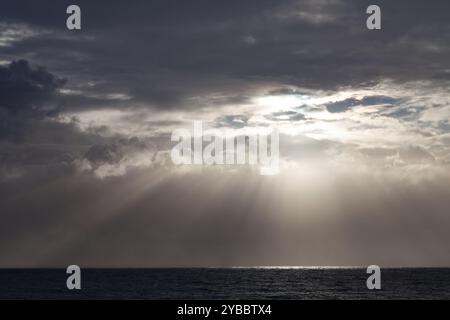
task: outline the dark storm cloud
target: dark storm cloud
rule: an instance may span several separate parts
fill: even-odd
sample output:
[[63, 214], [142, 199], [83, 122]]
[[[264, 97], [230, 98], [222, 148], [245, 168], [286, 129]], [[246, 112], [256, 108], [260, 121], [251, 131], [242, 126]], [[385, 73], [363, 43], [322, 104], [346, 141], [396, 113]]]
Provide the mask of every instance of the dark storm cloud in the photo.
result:
[[5, 141], [23, 142], [28, 141], [40, 141], [40, 143], [51, 143], [57, 140], [61, 142], [71, 140], [63, 138], [74, 133], [73, 127], [69, 124], [49, 123], [46, 120], [57, 115], [61, 107], [61, 101], [58, 89], [62, 88], [65, 84], [67, 80], [53, 74], [42, 67], [38, 66], [31, 66], [27, 60], [18, 60], [4, 66], [0, 66], [0, 142]]
[[367, 1], [201, 1], [135, 1], [132, 5], [123, 1], [78, 1], [83, 13], [83, 30], [79, 32], [67, 32], [64, 23], [65, 1], [46, 1], [38, 2], [7, 1], [2, 6], [3, 21], [29, 24], [38, 30], [50, 30], [3, 48], [5, 57], [14, 58], [32, 53], [34, 58], [69, 77], [73, 85], [92, 80], [104, 80], [103, 85], [96, 87], [103, 92], [114, 92], [124, 90], [134, 98], [129, 103], [144, 104], [157, 108], [194, 108], [198, 105], [186, 102], [189, 98], [217, 93], [232, 96], [245, 96], [252, 86], [278, 83], [317, 89], [332, 89], [349, 86], [366, 86], [384, 79], [391, 79], [401, 82], [412, 80], [430, 80], [441, 86], [449, 80], [441, 74], [450, 68], [449, 55], [450, 25], [447, 15], [450, 5], [449, 1], [435, 1], [432, 6], [423, 1], [379, 1], [378, 5], [382, 8], [382, 31], [368, 31], [365, 25]]
[[64, 99], [58, 91], [66, 84], [67, 80], [54, 74], [43, 67], [30, 65], [27, 60], [18, 60], [4, 66], [0, 66], [0, 142], [1, 146], [0, 155], [0, 165], [6, 165], [51, 164], [60, 159], [62, 163], [77, 156], [80, 149], [87, 145], [98, 142], [100, 137], [90, 133], [82, 133], [77, 127], [75, 122], [61, 123], [52, 120], [64, 109]]
[[41, 67], [32, 68], [26, 59], [11, 62], [8, 66], [0, 66], [0, 107], [5, 108], [11, 113], [15, 114], [23, 111], [28, 112], [37, 111], [42, 108], [46, 109], [49, 113], [54, 107], [55, 99], [57, 95], [57, 90], [65, 84], [66, 80], [61, 78], [56, 77]]
[[[65, 169], [71, 170], [72, 163], [83, 156], [83, 154], [92, 144], [96, 145], [100, 143], [113, 143], [107, 139], [101, 137], [94, 133], [80, 131], [77, 127], [76, 120], [66, 123], [61, 123], [54, 120], [64, 108], [64, 98], [59, 91], [66, 84], [67, 80], [57, 76], [40, 66], [32, 66], [27, 60], [18, 60], [0, 67], [0, 179], [10, 171], [25, 172], [37, 166], [45, 166], [54, 170]], [[118, 139], [114, 143], [122, 143], [122, 139]]]

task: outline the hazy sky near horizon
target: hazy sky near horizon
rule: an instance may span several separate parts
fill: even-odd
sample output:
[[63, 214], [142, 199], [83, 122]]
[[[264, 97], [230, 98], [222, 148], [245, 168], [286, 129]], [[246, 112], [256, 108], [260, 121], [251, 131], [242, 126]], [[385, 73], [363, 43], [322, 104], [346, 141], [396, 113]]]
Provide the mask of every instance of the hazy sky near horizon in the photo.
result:
[[[376, 1], [382, 12], [382, 30], [371, 31], [366, 28], [366, 9], [373, 1], [309, 0], [76, 1], [82, 12], [82, 31], [66, 30], [66, 8], [72, 1], [4, 1], [0, 5], [0, 267], [31, 267], [77, 265], [103, 267], [309, 265], [450, 266], [450, 19], [450, 1]], [[280, 174], [263, 177], [251, 166], [173, 166], [170, 157], [170, 134], [176, 128], [192, 128], [193, 120], [200, 120], [210, 127], [244, 134], [260, 127], [277, 127], [280, 132]]]

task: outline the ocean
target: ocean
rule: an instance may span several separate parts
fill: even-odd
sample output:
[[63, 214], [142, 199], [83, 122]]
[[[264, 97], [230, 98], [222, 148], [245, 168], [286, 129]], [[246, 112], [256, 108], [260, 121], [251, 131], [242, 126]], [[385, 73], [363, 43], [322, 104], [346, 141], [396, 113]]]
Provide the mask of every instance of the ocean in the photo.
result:
[[0, 269], [0, 299], [178, 299], [216, 299], [220, 300], [237, 299], [384, 299], [450, 299], [450, 268], [401, 268], [381, 269], [381, 290], [367, 290], [366, 281], [368, 275], [364, 268], [162, 268], [160, 269], [81, 269], [81, 290], [67, 290], [66, 285], [67, 274], [64, 269]]

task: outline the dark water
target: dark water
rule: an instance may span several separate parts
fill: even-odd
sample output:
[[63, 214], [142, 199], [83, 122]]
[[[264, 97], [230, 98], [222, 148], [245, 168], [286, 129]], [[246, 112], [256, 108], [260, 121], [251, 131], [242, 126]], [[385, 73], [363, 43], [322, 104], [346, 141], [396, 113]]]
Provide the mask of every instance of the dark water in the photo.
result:
[[431, 268], [399, 269], [382, 269], [381, 277], [382, 290], [371, 291], [366, 288], [367, 275], [364, 269], [265, 269], [261, 268], [239, 269], [205, 269], [201, 268], [187, 269], [82, 269], [82, 289], [71, 291], [65, 288], [67, 275], [63, 269], [0, 269], [0, 299], [7, 299], [393, 299], [450, 299], [450, 269]]

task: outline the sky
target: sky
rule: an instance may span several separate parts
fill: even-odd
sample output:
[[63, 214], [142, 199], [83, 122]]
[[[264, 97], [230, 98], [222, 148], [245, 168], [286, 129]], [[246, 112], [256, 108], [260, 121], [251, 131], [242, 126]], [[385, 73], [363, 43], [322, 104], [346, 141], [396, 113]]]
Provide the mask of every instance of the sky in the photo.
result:
[[[74, 264], [89, 267], [265, 266], [450, 266], [450, 33], [450, 2], [417, 0], [375, 1], [381, 8], [382, 30], [366, 29], [366, 9], [374, 1], [308, 0], [75, 1], [51, 1], [1, 0], [0, 13], [0, 267], [50, 267]], [[255, 167], [247, 165], [225, 166], [173, 165], [170, 156], [172, 131], [179, 128], [192, 128], [194, 120], [213, 128], [233, 131], [237, 136], [261, 128], [277, 128], [280, 133], [280, 173], [263, 177]], [[77, 3], [81, 9], [82, 30], [71, 31], [66, 28], [66, 6]]]

